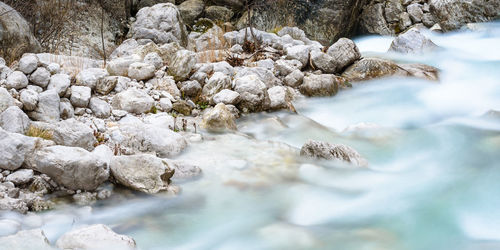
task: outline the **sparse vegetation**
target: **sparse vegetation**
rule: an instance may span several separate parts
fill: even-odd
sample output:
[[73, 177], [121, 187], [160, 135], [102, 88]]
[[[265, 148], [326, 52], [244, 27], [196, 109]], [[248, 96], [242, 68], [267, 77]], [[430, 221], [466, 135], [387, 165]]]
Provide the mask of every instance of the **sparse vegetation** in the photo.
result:
[[50, 130], [44, 129], [31, 125], [30, 126], [25, 134], [26, 136], [35, 137], [41, 138], [47, 140], [52, 140], [53, 136], [53, 132]]

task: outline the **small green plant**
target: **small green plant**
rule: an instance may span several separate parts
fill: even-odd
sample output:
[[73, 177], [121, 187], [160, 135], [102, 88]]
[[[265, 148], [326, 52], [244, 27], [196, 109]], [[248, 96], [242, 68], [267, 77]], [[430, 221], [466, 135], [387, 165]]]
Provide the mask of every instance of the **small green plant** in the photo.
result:
[[53, 136], [53, 132], [49, 130], [36, 127], [32, 125], [31, 124], [26, 133], [26, 136], [34, 137], [38, 137], [47, 140], [52, 140]]
[[153, 105], [150, 110], [150, 113], [157, 114], [158, 110], [157, 110], [156, 106]]
[[199, 109], [203, 110], [209, 107], [209, 103], [207, 102], [201, 101], [196, 104], [201, 108]]
[[214, 24], [211, 20], [207, 19], [199, 19], [193, 26], [193, 31], [200, 33], [205, 33], [214, 26]]
[[276, 26], [278, 27], [274, 27], [274, 28], [267, 31], [269, 33], [279, 34], [277, 33], [283, 29], [283, 27], [281, 26]]
[[100, 145], [105, 143], [107, 140], [104, 134], [100, 132], [99, 132], [96, 130], [94, 130], [93, 135], [94, 133], [94, 137], [95, 137], [97, 142], [94, 145], [94, 147], [96, 147]]

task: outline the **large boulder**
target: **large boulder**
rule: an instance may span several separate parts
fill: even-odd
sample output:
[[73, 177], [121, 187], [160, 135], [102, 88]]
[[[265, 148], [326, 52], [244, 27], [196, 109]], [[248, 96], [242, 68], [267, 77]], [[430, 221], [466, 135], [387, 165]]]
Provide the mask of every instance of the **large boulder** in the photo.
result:
[[223, 6], [210, 6], [205, 9], [205, 16], [210, 19], [213, 20], [215, 20], [230, 21], [233, 16], [234, 16], [234, 12], [231, 10]]
[[59, 96], [64, 96], [67, 90], [70, 86], [71, 84], [71, 80], [68, 74], [56, 74], [52, 76], [51, 77], [48, 86], [47, 85], [47, 90], [51, 90], [52, 89], [56, 90]]
[[153, 98], [143, 91], [137, 89], [131, 88], [116, 95], [112, 100], [112, 104], [113, 108], [118, 109], [124, 110], [128, 112], [137, 114], [146, 113], [150, 111], [154, 103]]
[[39, 61], [37, 57], [33, 54], [29, 54], [24, 56], [19, 60], [19, 67], [18, 65], [19, 70], [23, 72], [25, 74], [31, 74], [38, 66]]
[[47, 147], [37, 150], [26, 159], [26, 165], [32, 169], [49, 176], [59, 184], [69, 189], [76, 190], [85, 190], [89, 191], [94, 190], [109, 178], [109, 164], [97, 155], [89, 152], [81, 148], [56, 145]]
[[335, 75], [327, 74], [322, 74], [318, 75], [314, 74], [310, 74], [305, 76], [303, 80], [303, 84], [299, 88], [301, 93], [307, 96], [328, 96], [335, 95], [338, 90], [338, 83], [337, 79]]
[[35, 90], [29, 89], [25, 89], [20, 92], [20, 100], [23, 105], [23, 109], [27, 111], [33, 111], [37, 106], [39, 98], [38, 94]]
[[182, 47], [187, 47], [187, 32], [184, 24], [182, 20], [181, 15], [176, 6], [170, 3], [163, 3], [161, 4], [157, 4], [153, 6], [140, 9], [136, 16], [136, 20], [132, 25], [129, 35], [130, 36], [135, 39], [150, 39], [158, 44], [164, 44], [174, 42], [178, 42]]
[[333, 58], [329, 55], [323, 52], [314, 50], [310, 52], [310, 58], [311, 66], [316, 69], [318, 69], [325, 73], [335, 73], [336, 71], [337, 66]]
[[15, 100], [4, 87], [0, 87], [0, 112], [2, 112], [8, 108], [8, 107], [16, 105], [16, 101]]
[[[311, 1], [298, 0], [278, 1], [256, 0], [254, 2], [257, 7], [252, 14], [252, 22], [257, 29], [262, 30], [271, 30], [277, 27], [296, 26], [303, 30], [308, 37], [324, 44], [329, 44], [341, 37], [348, 37], [354, 34], [362, 8], [366, 2], [365, 0], [351, 0], [347, 1], [343, 0]], [[245, 13], [239, 23], [242, 29], [246, 24], [246, 19], [248, 15]]]
[[20, 168], [25, 160], [26, 156], [32, 154], [39, 139], [37, 138], [29, 137], [16, 133], [10, 133], [0, 128], [0, 159], [2, 159], [0, 162], [0, 169], [13, 170]]
[[270, 109], [274, 110], [285, 109], [289, 108], [291, 100], [292, 100], [291, 94], [287, 88], [282, 86], [275, 86], [267, 90], [271, 102], [270, 103]]
[[215, 104], [223, 103], [227, 105], [236, 105], [240, 100], [240, 94], [237, 92], [228, 89], [224, 89], [212, 97], [211, 101]]
[[111, 138], [124, 147], [128, 147], [131, 151], [136, 153], [145, 152], [152, 152], [161, 157], [169, 157], [177, 155], [187, 147], [187, 142], [184, 137], [166, 127], [162, 127], [149, 124], [144, 124], [141, 122], [135, 122], [129, 123], [120, 124], [118, 133], [113, 133]]
[[7, 48], [12, 54], [12, 59], [18, 58], [23, 54], [29, 52], [35, 53], [40, 51], [41, 47], [39, 43], [33, 34], [29, 24], [18, 12], [8, 5], [3, 2], [0, 2], [0, 44], [2, 49]]
[[27, 115], [17, 106], [11, 106], [0, 114], [0, 127], [9, 132], [16, 133], [24, 134], [28, 129], [30, 125], [31, 121]]
[[97, 224], [78, 228], [66, 233], [57, 240], [56, 245], [59, 249], [77, 249], [81, 250], [100, 249], [102, 250], [107, 249], [115, 249], [132, 250], [136, 249], [136, 244], [134, 240], [128, 236], [117, 234], [108, 227], [101, 224]]
[[395, 33], [394, 27], [392, 26], [386, 21], [384, 13], [385, 13], [385, 8], [384, 4], [377, 1], [372, 1], [372, 3], [363, 7], [362, 13], [360, 17], [360, 26], [359, 28], [362, 33], [367, 33], [385, 35], [394, 35]]
[[460, 28], [463, 24], [477, 22], [486, 22], [500, 17], [500, 1], [470, 0], [453, 0], [449, 1], [443, 0], [430, 0], [430, 11], [439, 21], [440, 26], [444, 31], [448, 31]]
[[16, 234], [3, 237], [0, 237], [0, 245], [4, 249], [26, 249], [49, 250], [55, 250], [50, 244], [44, 233], [41, 229], [33, 229], [31, 230], [25, 230], [17, 232]]
[[59, 121], [60, 117], [60, 99], [58, 94], [55, 89], [51, 89], [43, 92], [39, 94], [39, 98], [37, 108], [33, 111], [28, 113], [28, 116], [34, 120], [39, 121], [51, 122], [55, 122]]
[[8, 75], [8, 76], [6, 80], [6, 87], [9, 89], [13, 89], [11, 88], [18, 89], [26, 88], [28, 84], [28, 79], [24, 73], [20, 71], [15, 71]]
[[202, 90], [202, 94], [208, 98], [211, 98], [218, 93], [224, 89], [228, 89], [231, 88], [231, 77], [223, 73], [219, 72], [215, 72], [212, 76], [204, 86]]
[[121, 184], [135, 190], [147, 193], [156, 193], [165, 190], [168, 186], [170, 178], [173, 176], [174, 172], [168, 165], [168, 163], [164, 160], [149, 154], [138, 154], [140, 155], [122, 156], [114, 156], [111, 162], [111, 171], [114, 178]]
[[94, 136], [94, 131], [88, 126], [83, 123], [78, 121], [72, 118], [53, 124], [48, 123], [34, 122], [32, 126], [40, 129], [50, 131], [52, 132], [52, 139], [56, 144], [61, 145], [73, 147], [79, 147], [90, 151], [94, 149], [94, 144], [97, 142]]
[[131, 64], [128, 69], [128, 76], [132, 79], [139, 80], [137, 81], [142, 81], [151, 79], [154, 75], [156, 69], [155, 66], [145, 63], [136, 62]]
[[205, 4], [203, 0], [186, 0], [181, 3], [178, 7], [180, 13], [184, 22], [189, 25], [192, 25], [197, 18], [201, 15], [204, 9]]
[[338, 160], [346, 162], [358, 166], [367, 166], [368, 162], [356, 151], [352, 148], [348, 146], [340, 144], [331, 144], [327, 142], [316, 141], [312, 140], [308, 140], [302, 147], [300, 151], [300, 155], [303, 156], [313, 158], [331, 160]]
[[34, 84], [43, 88], [45, 88], [48, 84], [50, 80], [51, 74], [47, 69], [43, 67], [38, 67], [30, 76], [30, 81]]
[[267, 90], [266, 84], [259, 79], [257, 75], [248, 75], [240, 78], [236, 78], [233, 83], [233, 90], [240, 94], [240, 101], [238, 106], [241, 110], [245, 112], [255, 112], [267, 110], [270, 104], [270, 100], [268, 95]]
[[103, 81], [109, 74], [107, 70], [106, 69], [98, 68], [89, 68], [81, 71], [77, 74], [76, 79], [76, 85], [89, 87], [90, 88], [94, 90], [96, 87], [99, 81]]
[[186, 50], [177, 51], [173, 60], [169, 66], [168, 70], [168, 74], [174, 77], [175, 81], [181, 81], [187, 79], [191, 72], [194, 68], [197, 62], [196, 54], [194, 52]]
[[351, 40], [347, 38], [340, 38], [338, 41], [328, 48], [327, 54], [332, 57], [336, 65], [335, 72], [341, 72], [345, 68], [361, 58], [361, 54], [355, 43]]
[[363, 59], [355, 63], [349, 67], [343, 72], [342, 76], [352, 82], [357, 82], [377, 78], [395, 76], [404, 77], [411, 76], [431, 80], [438, 80], [438, 69], [431, 66], [420, 64], [401, 64], [399, 65], [393, 62], [387, 60], [376, 58], [363, 58]]
[[92, 91], [90, 87], [84, 86], [71, 86], [71, 95], [70, 100], [72, 105], [76, 107], [86, 108], [88, 106]]
[[219, 103], [212, 109], [207, 112], [203, 115], [202, 127], [210, 131], [236, 130], [237, 129], [234, 116], [224, 103]]
[[96, 97], [92, 97], [89, 102], [89, 107], [92, 111], [95, 116], [99, 118], [108, 118], [111, 114], [111, 107], [107, 102]]
[[432, 51], [437, 50], [438, 46], [432, 42], [432, 41], [422, 34], [415, 27], [403, 33], [398, 35], [393, 41], [390, 46], [389, 51], [393, 52], [397, 52], [407, 54], [421, 54]]

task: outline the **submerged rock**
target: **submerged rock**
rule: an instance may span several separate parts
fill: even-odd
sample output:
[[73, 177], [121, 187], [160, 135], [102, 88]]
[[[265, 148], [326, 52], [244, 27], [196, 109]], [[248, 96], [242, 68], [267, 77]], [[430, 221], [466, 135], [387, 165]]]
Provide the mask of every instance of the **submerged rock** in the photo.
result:
[[316, 141], [312, 140], [308, 140], [301, 148], [300, 155], [306, 157], [331, 160], [338, 160], [346, 162], [353, 164], [357, 166], [367, 166], [368, 162], [357, 152], [352, 148], [348, 146], [339, 144], [331, 144], [327, 142]]
[[203, 127], [210, 131], [222, 131], [227, 129], [230, 130], [237, 130], [235, 119], [233, 115], [226, 106], [225, 104], [219, 102], [215, 107], [204, 114], [202, 124]]
[[422, 34], [417, 29], [413, 28], [397, 36], [393, 41], [390, 46], [389, 51], [409, 54], [421, 54], [433, 51], [439, 47], [429, 39]]
[[134, 240], [128, 236], [117, 234], [108, 227], [101, 224], [97, 224], [73, 230], [62, 235], [56, 242], [56, 246], [61, 249], [106, 249], [116, 249], [131, 250], [136, 249], [136, 244]]
[[48, 240], [41, 229], [35, 229], [29, 230], [20, 231], [13, 235], [2, 237], [0, 237], [0, 245], [2, 249], [26, 249], [49, 250], [54, 250], [54, 248], [50, 246], [50, 244]]
[[111, 172], [113, 176], [120, 184], [138, 191], [149, 193], [156, 193], [160, 191], [166, 190], [170, 179], [173, 175], [174, 171], [170, 169], [166, 161], [152, 155], [146, 154], [139, 154], [141, 155], [119, 156], [112, 157], [111, 166]]
[[410, 76], [430, 80], [438, 80], [438, 69], [431, 66], [420, 64], [401, 64], [399, 65], [393, 62], [387, 60], [375, 58], [364, 58], [347, 68], [342, 75], [345, 78], [349, 81], [354, 82], [367, 80], [384, 77], [395, 76], [407, 77]]

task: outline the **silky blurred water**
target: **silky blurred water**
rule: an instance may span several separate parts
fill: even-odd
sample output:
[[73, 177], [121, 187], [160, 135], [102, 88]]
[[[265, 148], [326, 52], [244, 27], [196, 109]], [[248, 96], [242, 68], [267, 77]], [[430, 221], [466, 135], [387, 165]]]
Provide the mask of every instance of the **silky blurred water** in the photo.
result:
[[[500, 110], [500, 25], [496, 23], [478, 25], [474, 31], [462, 31], [446, 34], [426, 33], [442, 50], [421, 57], [386, 53], [392, 38], [366, 37], [355, 40], [364, 56], [376, 56], [404, 62], [422, 62], [438, 67], [441, 71], [440, 83], [415, 79], [389, 78], [354, 84], [352, 89], [343, 91], [333, 97], [298, 100], [295, 104], [299, 114], [281, 112], [249, 115], [238, 120], [239, 133], [205, 135], [205, 142], [192, 144], [178, 159], [188, 160], [202, 167], [203, 176], [191, 181], [179, 183], [183, 190], [177, 198], [163, 195], [137, 197], [99, 203], [91, 208], [68, 207], [40, 214], [42, 227], [51, 241], [55, 241], [65, 231], [82, 224], [105, 223], [116, 231], [133, 237], [141, 249], [457, 249], [500, 249], [500, 114], [484, 115], [491, 110]], [[308, 138], [346, 144], [358, 150], [370, 163], [369, 168], [358, 168], [340, 163], [302, 159], [298, 155], [299, 148]], [[31, 226], [29, 218], [5, 213], [0, 216], [22, 220], [24, 229]]]

